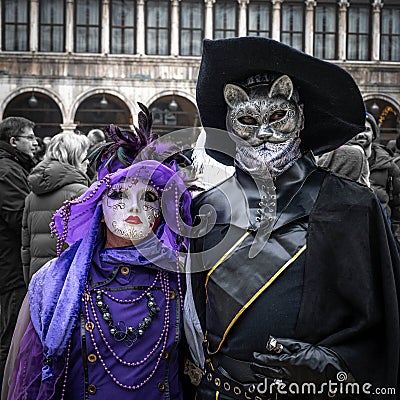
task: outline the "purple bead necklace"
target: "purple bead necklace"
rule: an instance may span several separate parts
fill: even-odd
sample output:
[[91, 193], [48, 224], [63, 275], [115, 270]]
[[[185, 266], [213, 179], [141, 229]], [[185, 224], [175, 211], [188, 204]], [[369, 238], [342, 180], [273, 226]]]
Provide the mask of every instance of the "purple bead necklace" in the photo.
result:
[[[119, 299], [115, 297], [105, 290], [103, 289], [98, 289], [95, 291], [101, 293], [109, 298], [115, 302], [120, 303], [134, 303], [140, 300], [149, 293], [154, 287], [157, 281], [160, 279], [161, 271], [158, 271], [154, 280], [152, 284], [140, 295], [136, 298], [132, 299]], [[87, 293], [89, 293], [89, 289], [87, 285], [86, 288]]]
[[60, 400], [63, 400], [65, 395], [67, 379], [68, 375], [69, 362], [71, 347], [71, 339], [68, 344], [66, 357], [65, 364], [64, 380], [63, 381], [62, 391]]
[[[151, 352], [146, 355], [142, 360], [135, 362], [130, 362], [123, 360], [115, 353], [104, 334], [103, 330], [101, 328], [100, 322], [98, 317], [94, 305], [93, 300], [90, 296], [90, 305], [95, 322], [103, 341], [107, 348], [117, 361], [118, 361], [124, 365], [129, 366], [135, 366], [140, 365], [146, 362], [154, 353], [160, 344], [164, 334], [161, 334], [155, 345], [151, 351]], [[163, 328], [163, 332], [168, 329], [166, 315], [165, 315]], [[89, 310], [86, 302], [85, 304], [85, 308], [87, 319], [90, 320]], [[168, 298], [167, 300], [168, 304], [169, 302]]]
[[[100, 323], [95, 312], [93, 312], [93, 315], [101, 336], [107, 348], [116, 360], [126, 366], [136, 367], [149, 359], [155, 352], [163, 338], [164, 338], [163, 342], [154, 367], [147, 377], [143, 381], [136, 385], [128, 385], [121, 382], [114, 376], [109, 366], [107, 366], [101, 354], [93, 333], [93, 329], [89, 330], [90, 337], [95, 350], [100, 361], [105, 371], [116, 384], [124, 389], [133, 390], [137, 390], [146, 384], [154, 375], [160, 363], [162, 356], [167, 344], [170, 316], [170, 294], [169, 290], [170, 286], [168, 273], [164, 271], [160, 274], [160, 281], [161, 289], [165, 297], [166, 301], [164, 325], [159, 339], [151, 351], [141, 361], [130, 363], [119, 358], [116, 353], [105, 339], [104, 331], [101, 328]], [[90, 318], [88, 302], [84, 302], [87, 322], [90, 322]], [[95, 310], [92, 298], [89, 296], [91, 304], [91, 308]]]

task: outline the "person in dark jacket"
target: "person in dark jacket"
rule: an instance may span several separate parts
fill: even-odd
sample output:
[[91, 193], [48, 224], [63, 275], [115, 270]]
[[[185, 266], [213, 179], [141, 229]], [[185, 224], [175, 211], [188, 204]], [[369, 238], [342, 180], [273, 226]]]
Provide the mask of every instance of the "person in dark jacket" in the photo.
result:
[[370, 113], [366, 113], [365, 131], [357, 135], [354, 139], [363, 147], [367, 157], [370, 171], [370, 179], [371, 187], [382, 204], [391, 220], [394, 234], [399, 242], [400, 239], [400, 169], [394, 161], [392, 153], [384, 146], [373, 141], [379, 136], [379, 129], [374, 118]]
[[56, 257], [56, 239], [51, 234], [49, 225], [53, 214], [62, 205], [65, 200], [70, 200], [83, 194], [88, 188], [88, 178], [86, 174], [87, 161], [81, 162], [86, 157], [90, 143], [86, 136], [75, 134], [61, 133], [54, 136], [51, 140], [42, 162], [37, 165], [28, 178], [31, 192], [26, 198], [22, 224], [22, 258], [25, 282], [28, 284], [33, 274], [41, 267], [51, 259]]
[[[105, 145], [106, 141], [105, 135], [103, 131], [99, 129], [93, 129], [88, 132], [87, 137], [89, 139], [90, 143], [90, 147], [88, 151], [88, 154], [90, 154], [96, 149], [100, 146]], [[89, 165], [88, 170], [87, 168], [87, 173], [91, 182], [95, 181], [96, 179], [96, 175], [97, 171], [93, 165]]]
[[318, 164], [320, 167], [328, 169], [338, 174], [370, 187], [369, 176], [369, 167], [367, 159], [363, 149], [359, 144], [347, 143], [330, 152], [322, 154], [318, 159]]
[[0, 124], [0, 247], [0, 380], [1, 382], [12, 335], [20, 307], [26, 292], [20, 252], [21, 244], [21, 224], [25, 198], [29, 192], [29, 188], [27, 180], [30, 171], [34, 165], [33, 158], [33, 153], [37, 145], [33, 122], [21, 117], [10, 117], [3, 120]]

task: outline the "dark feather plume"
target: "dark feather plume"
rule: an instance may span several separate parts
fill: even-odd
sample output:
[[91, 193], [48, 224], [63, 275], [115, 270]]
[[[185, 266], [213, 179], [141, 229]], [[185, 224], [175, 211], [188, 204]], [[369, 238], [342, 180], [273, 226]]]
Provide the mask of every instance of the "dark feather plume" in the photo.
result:
[[142, 149], [143, 149], [157, 137], [152, 132], [152, 116], [147, 107], [138, 102], [138, 105], [141, 110], [138, 115], [138, 127], [134, 126], [134, 131], [126, 130], [121, 130], [118, 126], [110, 125], [105, 128], [104, 132], [109, 141], [93, 150], [87, 157], [91, 165], [94, 164], [97, 170], [101, 165], [110, 172], [112, 172], [113, 161], [117, 160], [125, 166], [130, 166]]

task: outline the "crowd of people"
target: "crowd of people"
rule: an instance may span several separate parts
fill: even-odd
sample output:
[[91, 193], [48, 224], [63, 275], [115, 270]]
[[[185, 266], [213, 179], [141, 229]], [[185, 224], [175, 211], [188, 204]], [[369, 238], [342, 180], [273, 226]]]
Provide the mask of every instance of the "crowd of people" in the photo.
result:
[[[200, 179], [192, 170], [213, 175], [214, 164], [193, 166], [173, 143], [158, 143], [152, 131], [152, 117], [147, 108], [139, 103], [138, 126], [131, 131], [112, 126], [87, 133], [58, 133], [42, 140], [34, 134], [35, 123], [19, 116], [0, 121], [0, 378], [3, 400], [112, 398], [209, 400], [268, 399], [256, 386], [262, 381], [271, 386], [294, 383], [370, 383], [372, 387], [399, 388], [400, 330], [399, 296], [400, 286], [400, 135], [391, 149], [379, 142], [379, 128], [373, 116], [365, 112], [361, 94], [351, 76], [337, 66], [306, 55], [286, 45], [264, 38], [205, 40], [197, 87], [197, 103], [205, 132], [203, 156], [230, 167], [227, 179]], [[203, 206], [212, 204], [216, 218], [211, 225]], [[379, 398], [376, 394], [362, 393], [353, 398]], [[272, 398], [286, 398], [275, 387]], [[347, 393], [336, 393], [338, 398], [350, 398]], [[340, 381], [338, 373], [345, 373], [346, 379]]]
[[365, 131], [358, 134], [347, 143], [332, 151], [321, 155], [318, 160], [318, 164], [348, 178], [366, 185], [370, 187], [380, 201], [387, 216], [390, 222], [397, 241], [400, 241], [400, 135], [399, 133], [394, 143], [383, 144], [379, 142], [380, 133], [380, 129], [375, 119], [371, 114], [366, 112]]

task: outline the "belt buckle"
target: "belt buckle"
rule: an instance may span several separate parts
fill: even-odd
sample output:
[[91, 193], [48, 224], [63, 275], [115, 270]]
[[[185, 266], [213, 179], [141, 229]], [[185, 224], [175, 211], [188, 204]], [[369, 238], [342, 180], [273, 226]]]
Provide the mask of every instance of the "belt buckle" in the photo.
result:
[[187, 359], [184, 366], [184, 374], [188, 375], [189, 378], [191, 383], [195, 386], [199, 386], [204, 374], [204, 372], [201, 368], [197, 367], [194, 363]]

